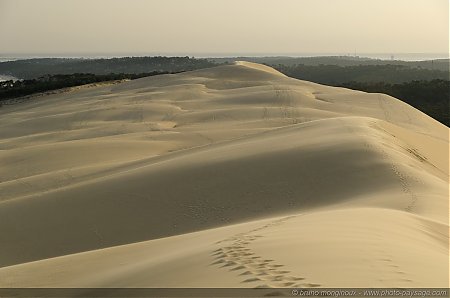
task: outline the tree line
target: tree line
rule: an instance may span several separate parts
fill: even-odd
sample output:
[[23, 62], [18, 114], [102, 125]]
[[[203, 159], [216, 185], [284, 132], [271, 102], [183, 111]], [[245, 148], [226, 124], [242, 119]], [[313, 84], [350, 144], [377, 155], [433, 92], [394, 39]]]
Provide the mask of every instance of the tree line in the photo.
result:
[[270, 65], [286, 75], [299, 79], [330, 85], [334, 85], [351, 82], [383, 82], [395, 84], [417, 80], [429, 80], [438, 79], [449, 80], [449, 71], [417, 68], [412, 68], [407, 66], [391, 64], [385, 65], [365, 65], [349, 66], [327, 65], [319, 65], [315, 66], [307, 65], [300, 65], [288, 66], [280, 64], [276, 65]]
[[421, 81], [414, 81], [397, 84], [391, 84], [383, 82], [351, 82], [339, 84], [339, 86], [373, 93], [382, 93], [390, 95], [403, 101], [418, 109], [447, 126], [450, 127], [450, 110], [449, 106], [450, 92], [450, 80], [445, 80], [435, 79], [437, 80]]
[[61, 58], [41, 58], [20, 60], [4, 62], [0, 63], [0, 74], [9, 75], [21, 79], [36, 79], [45, 75], [84, 73], [99, 75], [107, 75], [111, 73], [120, 74], [120, 73], [131, 74], [135, 74], [146, 73], [154, 71], [163, 72], [176, 72], [193, 70], [210, 67], [217, 65], [216, 63], [203, 59], [199, 59], [191, 57], [169, 57], [157, 56], [155, 57], [129, 57], [102, 59]]
[[126, 74], [122, 73], [116, 74], [113, 73], [104, 75], [100, 75], [85, 73], [64, 74], [52, 75], [48, 75], [35, 79], [11, 81], [13, 80], [0, 82], [0, 102], [9, 99], [33, 94], [43, 92], [93, 83], [129, 79], [135, 79], [143, 77], [165, 74], [170, 73], [166, 71], [153, 71], [153, 72], [134, 74]]

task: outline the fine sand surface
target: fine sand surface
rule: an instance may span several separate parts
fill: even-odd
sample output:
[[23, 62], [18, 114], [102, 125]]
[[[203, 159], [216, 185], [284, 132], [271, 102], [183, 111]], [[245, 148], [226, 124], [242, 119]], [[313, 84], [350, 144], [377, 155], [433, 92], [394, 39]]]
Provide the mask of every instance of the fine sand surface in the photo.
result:
[[266, 66], [245, 62], [173, 75], [164, 75], [45, 96], [19, 104], [0, 107], [0, 287], [449, 287], [449, 129], [416, 109], [390, 96], [325, 86], [290, 78]]

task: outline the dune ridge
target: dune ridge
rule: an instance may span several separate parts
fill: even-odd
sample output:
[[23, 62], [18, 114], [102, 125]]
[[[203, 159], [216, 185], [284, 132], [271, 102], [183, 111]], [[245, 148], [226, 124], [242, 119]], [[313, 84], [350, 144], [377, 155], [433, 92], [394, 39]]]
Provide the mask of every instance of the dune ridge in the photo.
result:
[[0, 287], [370, 287], [448, 287], [449, 149], [449, 129], [409, 105], [389, 96], [326, 86], [290, 78], [269, 67], [249, 62], [237, 62], [231, 65], [177, 74], [164, 75], [48, 96], [0, 109]]

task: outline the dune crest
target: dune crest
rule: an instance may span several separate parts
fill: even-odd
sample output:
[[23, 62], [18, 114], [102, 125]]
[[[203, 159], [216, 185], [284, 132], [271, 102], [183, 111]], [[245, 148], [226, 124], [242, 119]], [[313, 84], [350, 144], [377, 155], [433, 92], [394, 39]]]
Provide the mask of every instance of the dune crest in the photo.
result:
[[244, 66], [250, 68], [266, 72], [273, 74], [279, 75], [280, 76], [285, 77], [287, 76], [278, 71], [274, 69], [273, 68], [262, 64], [245, 61], [236, 61], [235, 64], [236, 65]]
[[390, 96], [326, 86], [290, 78], [267, 66], [241, 61], [235, 64], [171, 75], [158, 76], [48, 96], [0, 109], [0, 287], [374, 287], [448, 287], [449, 149], [449, 129], [416, 109]]

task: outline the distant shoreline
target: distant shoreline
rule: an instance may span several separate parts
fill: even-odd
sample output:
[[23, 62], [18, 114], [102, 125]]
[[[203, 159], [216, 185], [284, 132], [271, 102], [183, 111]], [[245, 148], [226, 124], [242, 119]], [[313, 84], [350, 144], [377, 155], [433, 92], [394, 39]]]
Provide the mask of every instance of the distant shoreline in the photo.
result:
[[130, 57], [152, 57], [156, 56], [177, 57], [184, 57], [186, 56], [198, 58], [222, 58], [245, 57], [291, 57], [295, 58], [318, 57], [344, 57], [365, 59], [386, 60], [409, 61], [425, 61], [443, 59], [449, 59], [449, 54], [443, 53], [359, 53], [354, 53], [272, 53], [141, 53], [97, 54], [4, 54], [0, 54], [0, 63], [10, 61], [22, 60], [40, 58], [62, 58], [85, 59], [104, 59]]
[[12, 76], [8, 75], [0, 74], [0, 82], [5, 81], [14, 80], [12, 81], [20, 80], [19, 78]]

